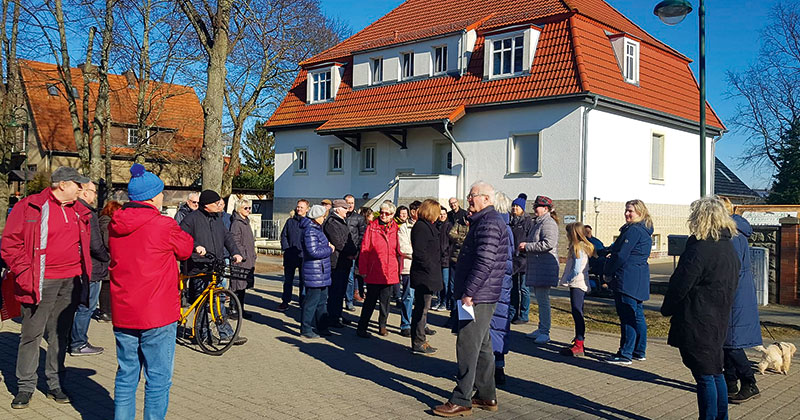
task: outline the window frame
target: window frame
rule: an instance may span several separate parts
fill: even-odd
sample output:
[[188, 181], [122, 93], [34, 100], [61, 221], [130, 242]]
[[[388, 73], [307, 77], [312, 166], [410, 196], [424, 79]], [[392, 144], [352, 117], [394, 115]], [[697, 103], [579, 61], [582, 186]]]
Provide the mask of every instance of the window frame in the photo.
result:
[[[542, 177], [542, 166], [543, 136], [543, 131], [527, 131], [525, 132], [514, 132], [509, 134], [507, 142], [507, 160], [506, 177]], [[537, 136], [538, 155], [537, 158], [537, 167], [535, 172], [527, 171], [515, 171], [516, 164], [515, 143], [516, 137], [523, 137], [525, 136]]]
[[[298, 147], [294, 148], [292, 165], [294, 170], [293, 173], [299, 175], [304, 175], [308, 174], [308, 147]], [[301, 152], [303, 155], [303, 159], [301, 160], [300, 156]], [[303, 162], [303, 166], [301, 169], [300, 164], [301, 161]]]
[[[340, 145], [329, 145], [328, 164], [328, 170], [329, 174], [339, 174], [344, 173], [344, 146]], [[335, 167], [336, 159], [336, 151], [338, 151], [339, 157], [338, 155], [339, 164], [338, 168]]]
[[[489, 79], [493, 79], [518, 76], [525, 73], [525, 35], [524, 31], [505, 33], [489, 38], [488, 43], [491, 49], [487, 55], [489, 62], [488, 68], [489, 74]], [[495, 73], [495, 54], [499, 51], [494, 48], [497, 42], [501, 43], [500, 56], [501, 60], [499, 73]], [[503, 52], [508, 51], [510, 63], [509, 62], [510, 73], [503, 72]], [[519, 58], [519, 71], [515, 71], [518, 50], [521, 55]], [[512, 41], [510, 46], [507, 50], [502, 44], [507, 40]], [[520, 41], [518, 46], [516, 41]]]
[[661, 248], [661, 234], [656, 233], [652, 235], [651, 236], [651, 252], [658, 252]]
[[[400, 65], [399, 80], [404, 81], [413, 79], [415, 76], [414, 70], [415, 58], [414, 60], [415, 53], [412, 51], [407, 51], [403, 52], [400, 52]], [[409, 57], [408, 64], [409, 64], [408, 69], [410, 73], [406, 76], [406, 57]]]
[[[310, 90], [311, 98], [310, 103], [319, 103], [331, 101], [334, 97], [333, 90], [333, 71], [330, 67], [323, 70], [311, 72], [311, 81], [312, 85]], [[320, 91], [319, 86], [325, 84], [326, 90], [326, 98], [319, 95]], [[326, 79], [317, 79], [323, 75], [327, 75]]]
[[[376, 158], [377, 144], [364, 144], [361, 148], [361, 155], [360, 172], [363, 174], [373, 174], [377, 173], [376, 162]], [[368, 168], [367, 163], [369, 157], [371, 157], [372, 168]], [[368, 156], [369, 155], [368, 150], [371, 150], [371, 156]]]
[[[138, 130], [138, 128], [132, 128], [128, 127], [127, 130], [127, 141], [126, 145], [129, 147], [136, 147], [140, 141], [138, 141], [131, 143], [131, 138], [136, 138], [136, 133]], [[146, 137], [146, 144], [150, 146], [152, 136], [149, 130], [145, 130]]]
[[[447, 74], [448, 70], [448, 45], [438, 45], [432, 47], [433, 51], [431, 61], [432, 75], [440, 75]], [[440, 57], [442, 62], [437, 62], [437, 55], [441, 51]]]
[[375, 85], [383, 83], [383, 57], [376, 57], [370, 59], [370, 84]]
[[[638, 85], [639, 83], [640, 57], [640, 43], [627, 37], [623, 41], [622, 61], [623, 63], [623, 79], [628, 83]], [[633, 54], [629, 54], [629, 47], [633, 47]], [[631, 62], [629, 64], [629, 57]], [[631, 77], [628, 76], [630, 72]]]
[[[665, 156], [666, 150], [666, 136], [663, 132], [652, 131], [650, 138], [650, 172], [649, 177], [650, 183], [657, 184], [661, 184], [665, 183], [665, 172], [666, 174], [665, 166], [666, 160]], [[654, 175], [655, 164], [654, 157], [654, 150], [656, 138], [660, 138], [660, 151], [659, 156], [660, 160], [659, 164], [660, 174], [660, 178], [655, 176]]]

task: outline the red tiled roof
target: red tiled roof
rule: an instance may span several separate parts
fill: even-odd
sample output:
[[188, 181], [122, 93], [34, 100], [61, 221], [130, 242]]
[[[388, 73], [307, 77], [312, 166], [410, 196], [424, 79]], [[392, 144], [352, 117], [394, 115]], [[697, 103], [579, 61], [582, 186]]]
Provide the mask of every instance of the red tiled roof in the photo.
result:
[[[51, 64], [20, 59], [19, 64], [25, 92], [31, 112], [31, 118], [44, 151], [77, 152], [74, 139], [67, 100], [64, 96], [64, 87], [58, 80], [57, 67]], [[199, 160], [203, 134], [203, 112], [197, 96], [191, 87], [165, 83], [151, 82], [149, 88], [152, 93], [148, 95], [153, 108], [148, 124], [165, 129], [175, 130], [174, 140], [167, 154], [174, 153]], [[129, 89], [125, 76], [109, 74], [109, 103], [113, 123], [135, 126], [137, 122], [136, 113], [136, 105], [138, 89]], [[81, 68], [71, 68], [72, 84], [77, 89], [79, 97], [76, 102], [80, 110], [84, 86]], [[89, 118], [93, 118], [98, 90], [98, 83], [90, 81]], [[127, 155], [133, 153], [132, 149], [124, 147], [113, 147], [111, 153]], [[54, 84], [59, 88], [59, 95], [55, 96], [48, 95], [47, 87]]]
[[[302, 69], [286, 97], [267, 123], [270, 128], [304, 125], [322, 125], [321, 130], [341, 130], [419, 122], [432, 117], [440, 117], [462, 105], [469, 111], [470, 107], [582, 93], [592, 93], [698, 122], [698, 87], [688, 66], [689, 60], [654, 38], [602, 0], [449, 0], [446, 8], [437, 0], [408, 0], [385, 16], [350, 38], [304, 62], [304, 66], [333, 60], [346, 63], [342, 81], [334, 101], [318, 104], [306, 104], [306, 68]], [[352, 90], [352, 54], [357, 51], [449, 33], [469, 26], [478, 24], [478, 39], [467, 70], [462, 77], [444, 76]], [[483, 32], [520, 23], [533, 23], [543, 27], [530, 73], [522, 76], [493, 80], [483, 80]], [[631, 85], [624, 81], [607, 33], [628, 33], [641, 41], [640, 86]], [[720, 128], [725, 127], [709, 107], [708, 125]]]

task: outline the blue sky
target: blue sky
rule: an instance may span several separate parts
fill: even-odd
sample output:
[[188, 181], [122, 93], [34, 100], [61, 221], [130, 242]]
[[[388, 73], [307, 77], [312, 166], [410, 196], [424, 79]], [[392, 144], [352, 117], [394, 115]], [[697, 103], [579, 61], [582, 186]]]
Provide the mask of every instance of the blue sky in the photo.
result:
[[[731, 130], [730, 118], [735, 114], [737, 103], [728, 98], [729, 88], [726, 77], [727, 71], [741, 71], [757, 58], [760, 34], [767, 21], [769, 13], [774, 1], [757, 1], [729, 0], [725, 2], [706, 2], [707, 99]], [[652, 35], [694, 60], [691, 67], [697, 75], [698, 43], [698, 17], [696, 10], [677, 26], [664, 26], [652, 12], [657, 1], [625, 0], [607, 0], [610, 4]], [[361, 0], [320, 0], [327, 14], [340, 18], [351, 26], [354, 33], [362, 29], [402, 3], [402, 0], [375, 0], [368, 2]], [[740, 168], [737, 159], [743, 154], [745, 136], [732, 131], [726, 134], [717, 145], [717, 156], [732, 169], [752, 188], [763, 188], [769, 186], [771, 173], [763, 168], [744, 167]], [[691, 1], [696, 9], [698, 0]]]

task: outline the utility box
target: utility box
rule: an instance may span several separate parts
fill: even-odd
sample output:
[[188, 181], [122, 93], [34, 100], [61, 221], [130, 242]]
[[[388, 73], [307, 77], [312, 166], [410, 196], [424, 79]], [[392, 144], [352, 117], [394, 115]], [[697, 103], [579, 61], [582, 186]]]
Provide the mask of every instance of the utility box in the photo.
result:
[[668, 256], [680, 256], [684, 252], [689, 236], [687, 235], [668, 235]]

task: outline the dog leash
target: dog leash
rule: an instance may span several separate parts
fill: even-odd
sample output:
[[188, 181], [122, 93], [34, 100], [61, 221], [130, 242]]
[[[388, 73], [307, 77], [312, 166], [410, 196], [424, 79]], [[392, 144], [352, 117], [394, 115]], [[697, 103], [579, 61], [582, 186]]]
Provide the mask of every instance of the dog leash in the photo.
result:
[[769, 329], [764, 322], [760, 322], [760, 324], [767, 332], [772, 339], [774, 343], [775, 344], [779, 344], [779, 343], [775, 338]]

